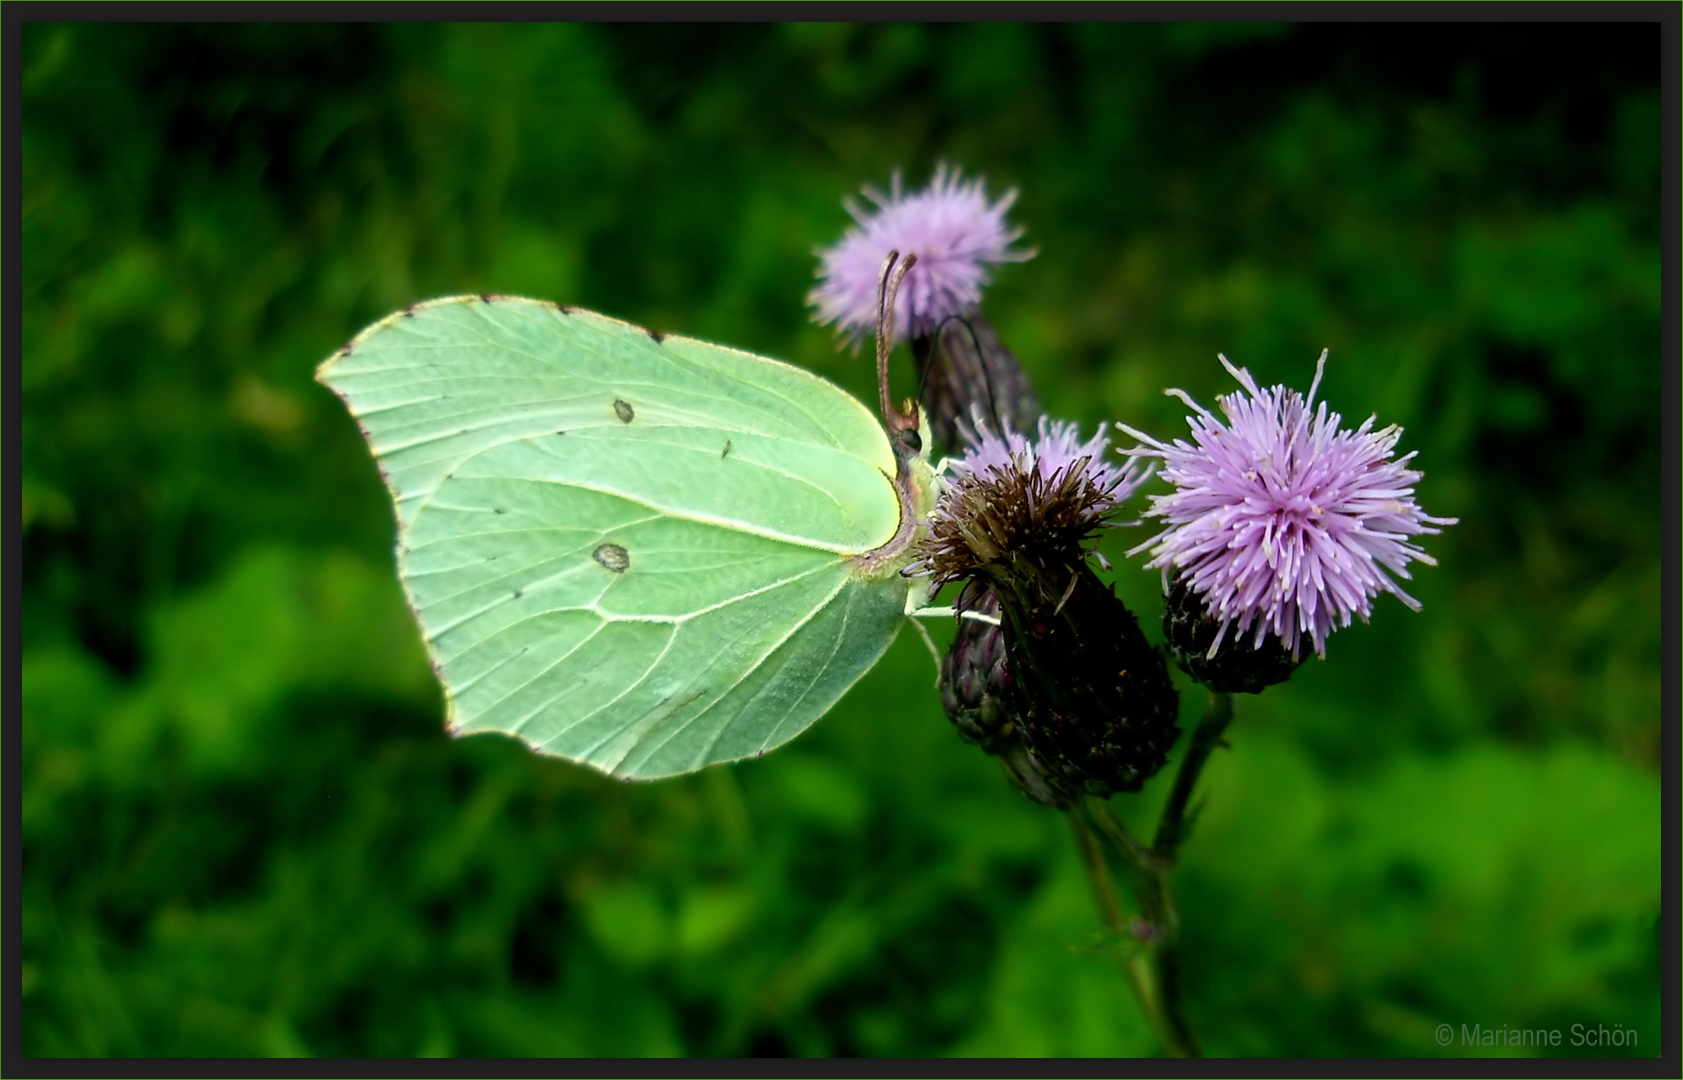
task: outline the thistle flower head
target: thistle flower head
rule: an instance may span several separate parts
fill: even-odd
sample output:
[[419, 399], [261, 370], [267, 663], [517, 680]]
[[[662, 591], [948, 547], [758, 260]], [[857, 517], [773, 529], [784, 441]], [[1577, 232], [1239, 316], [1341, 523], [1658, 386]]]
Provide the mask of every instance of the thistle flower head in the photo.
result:
[[995, 435], [977, 408], [970, 426], [958, 425], [971, 449], [957, 462], [910, 572], [929, 574], [933, 591], [949, 581], [965, 580], [956, 609], [999, 618], [998, 626], [962, 618], [941, 671], [942, 704], [961, 735], [1000, 759], [1011, 782], [1037, 803], [1066, 808], [1077, 789], [1107, 795], [1116, 790], [1134, 790], [1159, 768], [1173, 736], [1173, 692], [1160, 658], [1146, 647], [1133, 615], [1086, 567], [1086, 542], [1139, 481], [1136, 468], [1103, 461], [1108, 442], [1103, 430], [1085, 442], [1074, 425], [1041, 418], [1037, 440], [1011, 430]]
[[1142, 478], [1133, 464], [1120, 468], [1102, 461], [1105, 435], [1082, 441], [1075, 426], [1043, 420], [1035, 441], [1010, 431], [995, 436], [979, 419], [971, 451], [956, 467], [908, 572], [928, 574], [936, 588], [949, 581], [966, 580], [958, 609], [999, 612], [1000, 626], [961, 627], [943, 670], [943, 701], [960, 732], [1001, 758], [1014, 783], [1037, 802], [1063, 807], [1077, 790], [1101, 796], [1137, 789], [1162, 766], [1176, 736], [1177, 696], [1160, 653], [1150, 646], [1133, 614], [1088, 565], [1088, 541]]
[[1103, 431], [1083, 442], [1075, 425], [1041, 417], [1036, 440], [1010, 430], [995, 435], [977, 415], [974, 431], [966, 431], [970, 452], [952, 464], [954, 477], [939, 501], [910, 572], [931, 575], [932, 590], [948, 582], [970, 577], [1004, 561], [1027, 559], [1042, 566], [1082, 561], [1085, 542], [1106, 524], [1115, 507], [1133, 493], [1146, 476], [1134, 463], [1120, 467], [1102, 459], [1109, 440]]
[[1034, 253], [1010, 247], [1022, 231], [1007, 225], [1004, 214], [1017, 196], [1014, 190], [989, 203], [981, 180], [966, 181], [943, 164], [938, 166], [927, 189], [903, 194], [900, 175], [896, 173], [886, 194], [868, 186], [863, 192], [877, 208], [867, 211], [850, 200], [844, 204], [857, 223], [835, 246], [820, 251], [819, 281], [808, 297], [817, 310], [816, 321], [836, 324], [843, 335], [854, 342], [875, 330], [878, 281], [884, 261], [891, 250], [917, 257], [917, 265], [908, 273], [895, 302], [894, 320], [896, 341], [930, 335], [948, 317], [969, 314], [978, 307], [990, 264], [1028, 259]]
[[1172, 571], [1221, 625], [1207, 654], [1213, 659], [1230, 630], [1250, 637], [1251, 648], [1260, 651], [1268, 634], [1275, 636], [1295, 660], [1305, 636], [1324, 659], [1326, 636], [1356, 616], [1367, 621], [1374, 596], [1389, 591], [1415, 611], [1421, 606], [1399, 588], [1392, 575], [1408, 578], [1408, 562], [1436, 563], [1410, 539], [1456, 521], [1426, 515], [1415, 502], [1413, 486], [1423, 474], [1406, 467], [1414, 452], [1391, 459], [1403, 430], [1395, 424], [1375, 431], [1373, 416], [1353, 430], [1341, 427], [1342, 417], [1314, 401], [1327, 355], [1323, 350], [1308, 397], [1282, 386], [1260, 389], [1248, 371], [1220, 360], [1245, 390], [1217, 398], [1225, 422], [1178, 390], [1167, 391], [1190, 405], [1193, 443], [1178, 439], [1169, 445], [1124, 425], [1117, 425], [1142, 444], [1122, 453], [1127, 459], [1158, 458], [1173, 493], [1153, 496], [1144, 516], [1162, 519], [1167, 528], [1129, 553], [1151, 549], [1150, 567], [1162, 569], [1167, 593]]

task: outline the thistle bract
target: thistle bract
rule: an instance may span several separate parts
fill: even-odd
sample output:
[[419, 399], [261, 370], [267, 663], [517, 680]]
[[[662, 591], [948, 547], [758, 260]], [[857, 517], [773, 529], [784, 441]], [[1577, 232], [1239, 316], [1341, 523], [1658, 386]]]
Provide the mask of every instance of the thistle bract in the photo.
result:
[[[990, 621], [960, 617], [957, 624], [954, 640], [941, 665], [939, 687], [943, 708], [961, 736], [992, 754], [1016, 735], [1007, 704], [1014, 687], [1006, 661], [1006, 651], [1002, 628]], [[980, 581], [967, 582], [954, 608], [959, 611], [997, 618], [1000, 603], [990, 587]]]
[[1306, 656], [1293, 657], [1278, 638], [1269, 634], [1258, 648], [1242, 635], [1230, 636], [1211, 652], [1221, 632], [1221, 625], [1207, 610], [1201, 598], [1188, 587], [1182, 574], [1173, 574], [1164, 601], [1163, 627], [1168, 650], [1181, 670], [1210, 689], [1230, 693], [1255, 693], [1287, 680]]

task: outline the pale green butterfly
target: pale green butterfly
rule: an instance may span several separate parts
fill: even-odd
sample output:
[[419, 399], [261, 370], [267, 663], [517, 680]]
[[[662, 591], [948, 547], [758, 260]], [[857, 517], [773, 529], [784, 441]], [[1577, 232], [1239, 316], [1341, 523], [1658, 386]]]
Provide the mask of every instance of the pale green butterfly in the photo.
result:
[[[901, 574], [939, 483], [922, 449], [916, 405], [892, 409], [885, 379], [892, 303], [879, 304], [878, 378], [887, 430], [849, 394], [809, 372], [764, 357], [642, 328], [558, 304], [501, 296], [463, 296], [418, 303], [367, 328], [320, 367], [317, 378], [341, 396], [362, 428], [396, 504], [399, 572], [446, 695], [450, 731], [514, 734], [539, 752], [575, 760], [628, 780], [667, 776], [765, 753], [816, 722], [881, 657], [910, 613], [919, 613], [922, 585]], [[913, 261], [907, 258], [882, 285], [889, 296]]]

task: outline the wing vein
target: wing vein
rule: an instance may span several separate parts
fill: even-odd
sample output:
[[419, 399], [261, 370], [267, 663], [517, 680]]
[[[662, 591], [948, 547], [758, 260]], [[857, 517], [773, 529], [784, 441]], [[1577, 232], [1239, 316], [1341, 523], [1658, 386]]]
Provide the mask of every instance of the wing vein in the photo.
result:
[[[826, 608], [843, 589], [847, 587], [851, 579], [844, 577], [834, 590], [820, 603], [815, 605], [807, 614], [793, 625], [728, 687], [700, 710], [680, 722], [644, 755], [645, 760], [714, 708], [764, 664], [768, 658], [785, 646], [791, 638]], [[614, 767], [624, 762], [624, 756]]]

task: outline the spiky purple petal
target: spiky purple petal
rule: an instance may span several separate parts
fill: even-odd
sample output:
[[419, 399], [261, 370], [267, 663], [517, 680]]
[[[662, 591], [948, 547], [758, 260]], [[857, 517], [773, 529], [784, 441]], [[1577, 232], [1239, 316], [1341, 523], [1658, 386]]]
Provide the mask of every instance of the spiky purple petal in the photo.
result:
[[1092, 486], [1108, 495], [1113, 505], [1125, 501], [1149, 475], [1149, 468], [1143, 471], [1132, 463], [1119, 467], [1103, 457], [1110, 442], [1102, 425], [1093, 437], [1084, 441], [1080, 438], [1078, 425], [1041, 416], [1038, 423], [1038, 438], [1031, 439], [1010, 428], [996, 435], [978, 414], [971, 425], [961, 425], [960, 429], [968, 445], [966, 455], [951, 462], [955, 476], [1011, 467], [1026, 471], [1033, 468], [1045, 480], [1083, 460], [1088, 479]]

